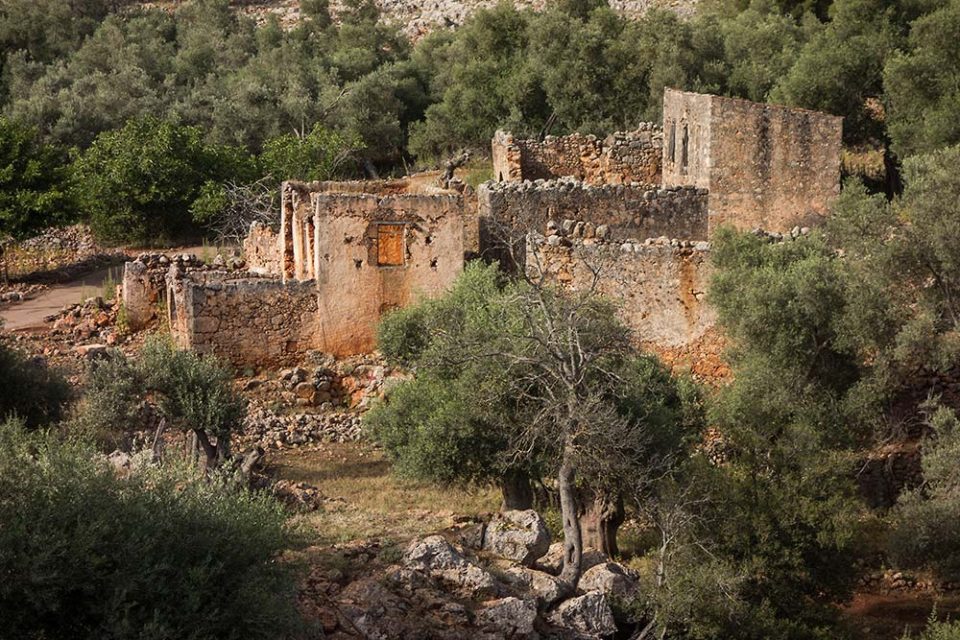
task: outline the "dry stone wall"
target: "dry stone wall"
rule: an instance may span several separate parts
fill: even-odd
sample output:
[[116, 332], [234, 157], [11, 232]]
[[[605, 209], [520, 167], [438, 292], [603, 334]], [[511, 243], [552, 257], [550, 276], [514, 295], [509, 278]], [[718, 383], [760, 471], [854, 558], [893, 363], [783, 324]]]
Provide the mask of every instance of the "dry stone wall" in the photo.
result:
[[172, 333], [178, 345], [204, 353], [213, 353], [238, 366], [275, 366], [300, 362], [308, 351], [315, 349], [319, 341], [317, 292], [312, 283], [289, 282], [284, 283], [277, 279], [255, 278], [230, 278], [224, 273], [211, 272], [186, 275], [173, 266], [169, 275], [169, 308]]
[[[633, 330], [637, 342], [665, 347], [680, 347], [694, 343], [705, 335], [716, 323], [716, 313], [704, 300], [711, 271], [708, 242], [693, 242], [664, 238], [610, 242], [598, 238], [580, 237], [576, 232], [564, 235], [563, 229], [566, 225], [553, 223], [546, 235], [531, 236], [528, 241], [527, 268], [546, 275], [548, 280], [573, 290], [585, 289], [593, 282], [593, 268], [600, 267], [600, 275], [597, 284], [599, 292], [617, 302], [622, 321]], [[573, 224], [573, 230], [585, 229], [586, 224]]]
[[548, 136], [542, 141], [515, 138], [512, 134], [501, 131], [496, 133], [492, 142], [492, 152], [495, 180], [500, 181], [532, 180], [573, 177], [590, 185], [634, 183], [657, 184], [661, 181], [661, 155], [663, 144], [662, 129], [653, 123], [642, 123], [635, 131], [617, 132], [603, 139], [578, 133], [560, 137]]
[[551, 220], [582, 220], [596, 227], [605, 226], [609, 240], [643, 239], [663, 236], [693, 240], [707, 240], [707, 192], [696, 187], [662, 188], [634, 184], [593, 186], [569, 179], [547, 181], [487, 182], [478, 188], [478, 214], [480, 218], [481, 251], [488, 256], [498, 251], [498, 228], [511, 227], [522, 230], [541, 229]]

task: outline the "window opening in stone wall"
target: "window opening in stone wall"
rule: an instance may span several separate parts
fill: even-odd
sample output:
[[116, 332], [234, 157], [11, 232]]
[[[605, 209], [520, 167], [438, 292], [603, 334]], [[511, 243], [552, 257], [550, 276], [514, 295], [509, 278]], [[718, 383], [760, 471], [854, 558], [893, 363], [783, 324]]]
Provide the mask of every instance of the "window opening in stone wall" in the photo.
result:
[[676, 129], [676, 123], [672, 121], [670, 124], [670, 129], [668, 147], [668, 158], [670, 163], [675, 163]]
[[378, 266], [403, 266], [405, 262], [404, 259], [404, 224], [378, 224], [377, 229], [377, 244]]
[[686, 124], [684, 124], [682, 132], [681, 164], [682, 171], [685, 173], [688, 165], [688, 144], [689, 140], [688, 135], [688, 128]]

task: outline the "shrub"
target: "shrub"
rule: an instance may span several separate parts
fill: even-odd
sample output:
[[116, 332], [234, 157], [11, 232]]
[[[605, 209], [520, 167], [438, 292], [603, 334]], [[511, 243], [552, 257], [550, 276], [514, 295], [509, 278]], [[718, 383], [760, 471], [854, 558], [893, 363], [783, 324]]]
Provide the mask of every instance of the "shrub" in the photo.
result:
[[148, 340], [143, 349], [139, 363], [139, 371], [149, 389], [158, 393], [161, 410], [174, 428], [195, 433], [207, 457], [207, 466], [211, 467], [229, 455], [230, 433], [239, 426], [245, 413], [245, 402], [235, 393], [231, 371], [215, 357], [177, 349], [167, 337], [155, 336]]
[[123, 434], [138, 426], [139, 409], [144, 390], [142, 381], [136, 369], [118, 350], [108, 358], [91, 362], [83, 395], [75, 413], [67, 427], [108, 448], [117, 447]]
[[65, 170], [62, 160], [63, 153], [54, 147], [40, 143], [36, 138], [35, 130], [15, 123], [4, 117], [0, 117], [0, 235], [7, 233], [18, 238], [43, 227], [68, 221], [74, 212], [66, 192]]
[[29, 358], [0, 343], [0, 420], [15, 416], [22, 420], [25, 426], [32, 429], [57, 422], [61, 419], [66, 404], [70, 397], [70, 388], [66, 380], [58, 371], [47, 366], [43, 360], [38, 358]]
[[156, 469], [121, 478], [86, 446], [75, 441], [59, 442], [49, 434], [28, 435], [16, 421], [0, 425], [0, 573], [0, 613], [6, 638], [187, 638], [288, 638], [297, 623], [291, 567], [277, 559], [291, 540], [281, 507], [270, 497], [238, 490], [216, 478], [203, 479], [169, 469]]
[[89, 148], [74, 160], [72, 167], [73, 187], [78, 203], [98, 236], [109, 241], [122, 242], [178, 238], [195, 234], [198, 230], [191, 217], [190, 208], [207, 182], [237, 177], [249, 177], [254, 172], [252, 160], [233, 148], [206, 146], [200, 128], [182, 126], [148, 117], [130, 121], [121, 129], [100, 134]]

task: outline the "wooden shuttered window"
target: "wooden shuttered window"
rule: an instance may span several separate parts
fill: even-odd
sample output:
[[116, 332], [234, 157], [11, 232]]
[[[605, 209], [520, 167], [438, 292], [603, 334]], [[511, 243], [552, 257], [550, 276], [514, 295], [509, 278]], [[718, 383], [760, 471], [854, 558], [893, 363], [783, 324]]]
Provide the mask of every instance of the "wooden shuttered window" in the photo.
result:
[[404, 266], [404, 224], [378, 224], [377, 233], [378, 266]]

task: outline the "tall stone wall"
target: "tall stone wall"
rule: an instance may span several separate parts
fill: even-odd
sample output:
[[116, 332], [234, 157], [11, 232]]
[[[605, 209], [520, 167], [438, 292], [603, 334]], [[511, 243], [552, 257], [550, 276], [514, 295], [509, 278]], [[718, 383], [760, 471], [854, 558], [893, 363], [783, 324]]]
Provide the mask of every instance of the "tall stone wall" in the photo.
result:
[[842, 117], [807, 110], [755, 103], [746, 100], [694, 94], [667, 89], [664, 96], [665, 158], [663, 177], [664, 185], [693, 185], [709, 189], [710, 229], [726, 223], [741, 229], [761, 228], [772, 231], [786, 232], [796, 226], [813, 226], [822, 220], [840, 189], [840, 164]]
[[316, 327], [319, 322], [317, 292], [312, 283], [283, 282], [278, 279], [245, 278], [231, 279], [213, 274], [186, 275], [173, 270], [168, 279], [170, 320], [172, 335], [179, 346], [200, 352], [216, 354], [237, 366], [277, 366], [301, 362], [307, 351], [323, 347]]
[[527, 268], [545, 273], [549, 280], [574, 291], [590, 287], [594, 277], [592, 269], [599, 267], [600, 276], [596, 286], [599, 292], [618, 303], [621, 320], [633, 330], [636, 342], [671, 348], [689, 345], [703, 337], [716, 323], [716, 313], [704, 300], [710, 275], [709, 246], [705, 243], [648, 240], [644, 242], [599, 242], [586, 239], [549, 236], [531, 237], [528, 243]]
[[465, 214], [463, 195], [451, 192], [410, 193], [399, 188], [384, 189], [382, 193], [319, 191], [317, 185], [285, 182], [283, 231], [286, 243], [297, 249], [285, 272], [287, 280], [312, 280], [317, 293], [316, 348], [339, 356], [371, 351], [375, 348], [376, 328], [384, 313], [446, 290], [463, 268], [465, 230], [475, 218]]
[[604, 139], [578, 133], [560, 137], [548, 136], [542, 141], [516, 138], [508, 133], [498, 131], [491, 142], [495, 181], [514, 181], [561, 178], [571, 176], [586, 183], [595, 185], [640, 183], [657, 185], [661, 179], [662, 129], [653, 123], [642, 123], [635, 131], [614, 133]]
[[594, 226], [605, 225], [609, 228], [608, 237], [612, 240], [635, 238], [643, 239], [663, 236], [704, 241], [707, 237], [707, 192], [694, 187], [661, 188], [632, 185], [615, 185], [593, 186], [571, 180], [487, 183], [478, 188], [478, 213], [481, 223], [481, 252], [490, 255], [497, 243], [496, 233], [492, 229], [499, 226], [509, 226], [525, 232], [530, 229], [542, 229], [549, 221], [578, 220], [589, 222]]

